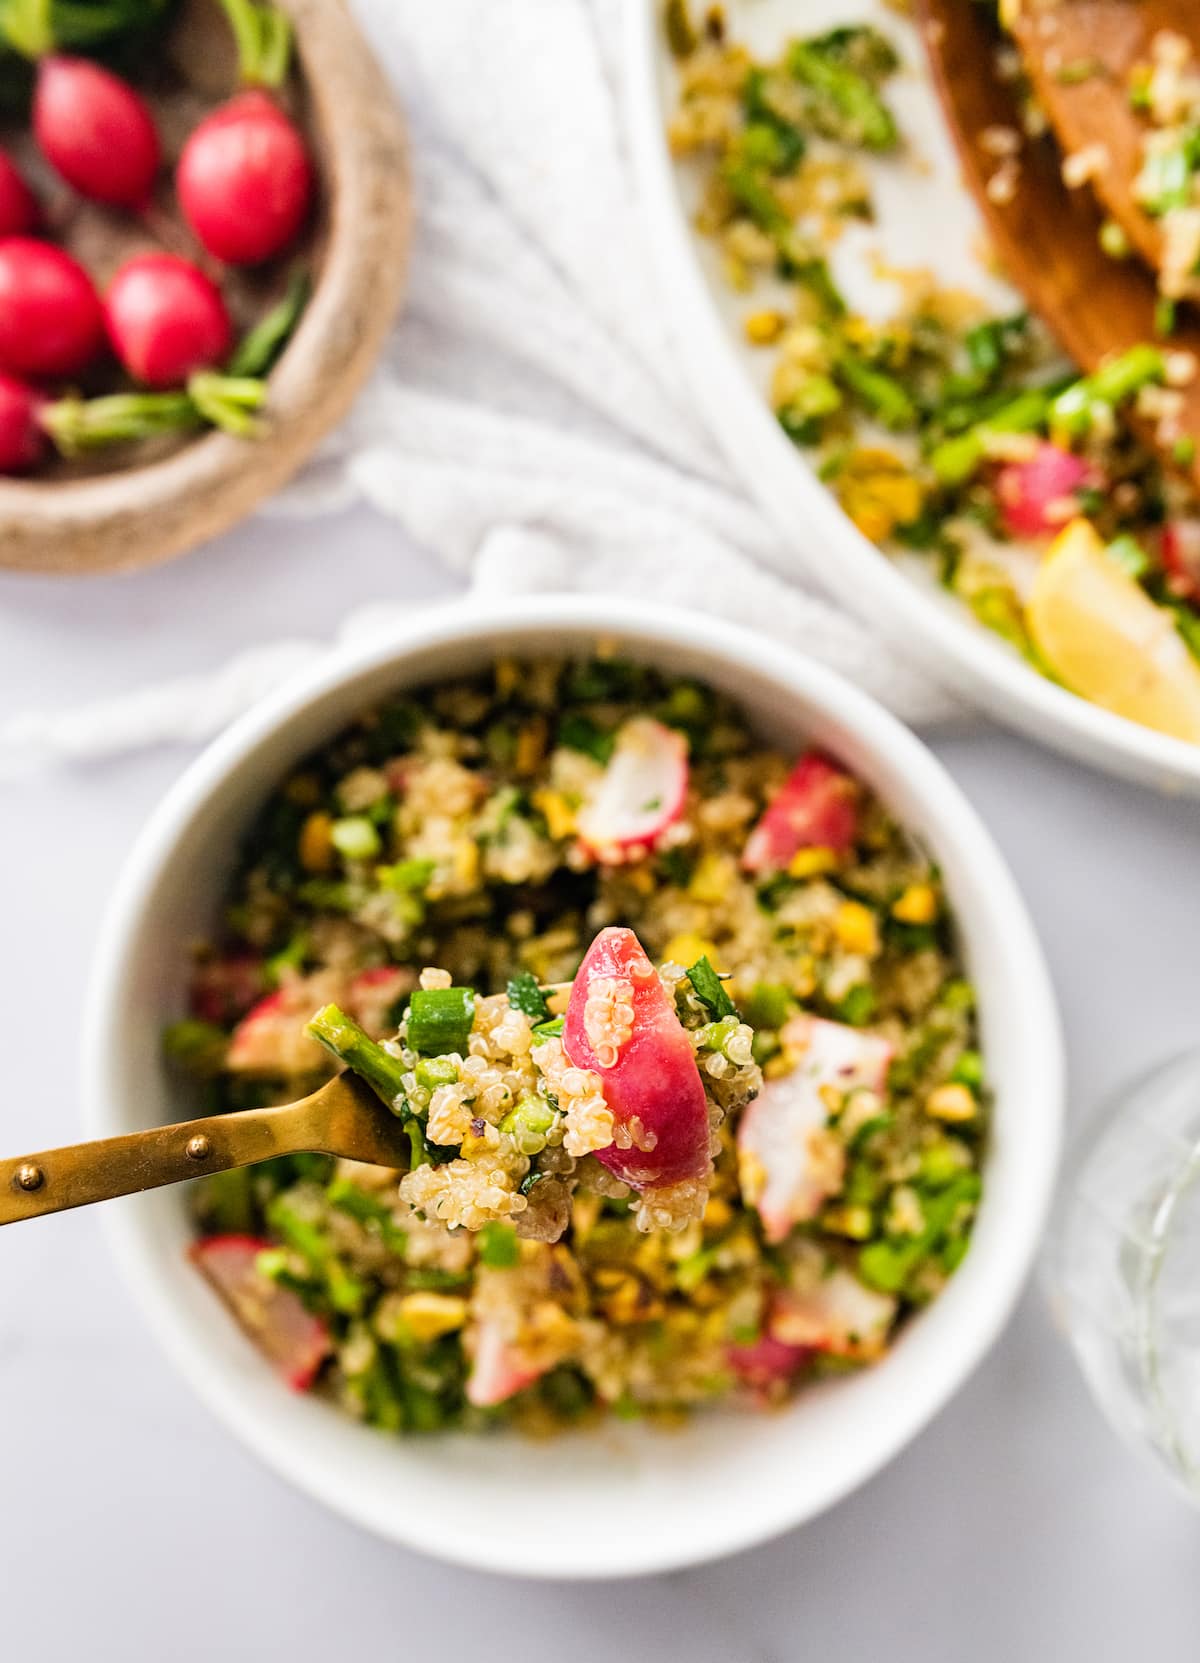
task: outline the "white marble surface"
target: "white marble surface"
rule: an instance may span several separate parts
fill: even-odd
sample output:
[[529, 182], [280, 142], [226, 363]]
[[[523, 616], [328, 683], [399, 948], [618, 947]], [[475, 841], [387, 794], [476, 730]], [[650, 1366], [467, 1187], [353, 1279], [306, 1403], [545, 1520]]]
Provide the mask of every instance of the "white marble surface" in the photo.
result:
[[[868, 1487], [804, 1530], [713, 1568], [612, 1589], [505, 1582], [446, 1568], [368, 1538], [270, 1477], [205, 1414], [159, 1354], [114, 1274], [93, 1215], [81, 1212], [3, 1232], [0, 1248], [0, 1656], [35, 1663], [283, 1658], [308, 1663], [334, 1656], [560, 1659], [675, 1657], [694, 1663], [780, 1663], [800, 1656], [909, 1663], [1080, 1663], [1152, 1655], [1158, 1663], [1195, 1658], [1200, 1634], [1200, 1535], [1196, 1519], [1150, 1468], [1114, 1440], [1091, 1405], [1034, 1289], [990, 1359], [929, 1431]], [[1196, 1037], [1199, 811], [1099, 778], [998, 730], [936, 746], [994, 830], [1031, 902], [1057, 979], [1069, 1040], [1074, 1120], [1132, 1071]], [[74, 585], [0, 578], [0, 698], [5, 706], [66, 703], [217, 661], [234, 647], [269, 634], [326, 634], [343, 606], [330, 597], [429, 596], [449, 586], [428, 560], [367, 514], [313, 527], [253, 525], [161, 573]], [[0, 866], [7, 875], [3, 999], [7, 1036], [0, 1148], [15, 1151], [66, 1142], [77, 1134], [77, 1030], [96, 927], [121, 859], [147, 810], [189, 759], [177, 750], [37, 779], [0, 793]]]

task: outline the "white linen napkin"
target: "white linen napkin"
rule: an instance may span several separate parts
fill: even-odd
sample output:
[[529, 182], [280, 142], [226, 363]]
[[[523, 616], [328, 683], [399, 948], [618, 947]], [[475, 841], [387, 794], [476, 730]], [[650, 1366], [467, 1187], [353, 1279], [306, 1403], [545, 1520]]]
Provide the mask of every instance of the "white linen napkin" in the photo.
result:
[[[268, 512], [278, 515], [331, 513], [363, 498], [484, 593], [605, 590], [711, 609], [827, 661], [913, 723], [934, 723], [962, 712], [953, 699], [817, 593], [811, 572], [787, 584], [760, 562], [777, 535], [729, 472], [697, 420], [664, 331], [663, 310], [638, 227], [634, 184], [622, 140], [619, 27], [620, 0], [351, 0], [405, 103], [412, 131], [417, 217], [408, 306], [371, 383], [347, 422]], [[90, 759], [162, 742], [199, 742], [332, 643], [267, 641], [207, 674], [152, 685], [69, 712], [14, 712], [0, 720], [0, 777], [49, 760]], [[340, 636], [387, 627], [389, 601], [381, 597], [343, 620]]]

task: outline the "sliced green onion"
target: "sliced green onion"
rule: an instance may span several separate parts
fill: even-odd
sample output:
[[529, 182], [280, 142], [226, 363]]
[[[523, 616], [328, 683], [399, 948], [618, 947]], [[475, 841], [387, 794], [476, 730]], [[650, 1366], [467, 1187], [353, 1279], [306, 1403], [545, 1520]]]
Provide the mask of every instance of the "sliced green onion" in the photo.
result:
[[851, 1026], [862, 1026], [870, 1021], [875, 1012], [877, 1001], [874, 989], [868, 984], [862, 983], [851, 988], [837, 1006], [837, 1014], [839, 1019]]
[[512, 1139], [521, 1153], [527, 1156], [535, 1155], [545, 1147], [548, 1134], [555, 1122], [556, 1116], [554, 1109], [546, 1100], [528, 1091], [499, 1123], [499, 1130]]
[[334, 846], [345, 858], [353, 860], [368, 860], [379, 854], [383, 848], [377, 828], [367, 816], [351, 816], [334, 821], [331, 836]]
[[478, 1249], [480, 1262], [491, 1268], [510, 1268], [518, 1264], [520, 1259], [520, 1250], [518, 1238], [512, 1226], [501, 1221], [493, 1220], [484, 1225], [478, 1234]]
[[844, 137], [837, 129], [843, 121], [859, 143], [872, 150], [885, 151], [895, 147], [899, 136], [895, 121], [867, 78], [820, 49], [819, 42], [794, 41], [788, 51], [786, 62], [790, 74], [817, 95], [836, 115], [834, 137]]
[[418, 989], [412, 995], [408, 1013], [407, 1038], [413, 1049], [425, 1056], [441, 1056], [451, 1053], [465, 1054], [475, 1014], [475, 995], [473, 989], [464, 987]]
[[893, 377], [872, 367], [848, 351], [840, 356], [836, 365], [836, 372], [846, 387], [867, 410], [892, 431], [912, 429], [918, 423], [918, 411], [912, 399], [900, 382]]
[[402, 894], [408, 894], [424, 890], [436, 870], [436, 861], [426, 858], [411, 858], [396, 863], [377, 867], [374, 874], [376, 882], [383, 888]]
[[377, 1231], [380, 1239], [393, 1253], [404, 1254], [407, 1244], [407, 1233], [394, 1223], [391, 1208], [347, 1178], [335, 1178], [326, 1189], [326, 1199], [330, 1205], [360, 1223]]
[[441, 1086], [456, 1083], [459, 1077], [458, 1065], [446, 1056], [435, 1058], [423, 1058], [416, 1064], [415, 1073], [418, 1085], [431, 1091]]

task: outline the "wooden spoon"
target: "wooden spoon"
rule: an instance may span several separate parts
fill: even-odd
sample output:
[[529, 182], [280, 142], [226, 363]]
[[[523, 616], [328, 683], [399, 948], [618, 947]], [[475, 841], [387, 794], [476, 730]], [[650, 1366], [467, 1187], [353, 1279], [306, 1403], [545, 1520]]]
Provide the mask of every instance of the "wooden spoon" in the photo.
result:
[[[1050, 138], [1024, 139], [1014, 161], [998, 154], [997, 137], [1023, 133], [1015, 86], [998, 72], [997, 50], [1003, 43], [980, 6], [964, 0], [921, 0], [926, 45], [937, 89], [958, 148], [966, 181], [980, 205], [1001, 263], [1009, 277], [1067, 351], [1086, 372], [1141, 343], [1154, 341], [1157, 291], [1153, 275], [1139, 260], [1111, 260], [1099, 246], [1101, 212], [1090, 189], [1068, 190], [1061, 178], [1061, 157]], [[1200, 374], [1183, 389], [1176, 434], [1194, 439], [1196, 453], [1188, 470], [1200, 487]], [[1200, 365], [1200, 326], [1185, 308], [1168, 348], [1193, 354]], [[1162, 448], [1155, 424], [1133, 418], [1147, 444]], [[1100, 0], [1068, 0], [1060, 12], [1092, 8]]]
[[281, 1155], [317, 1152], [406, 1171], [410, 1165], [411, 1145], [400, 1120], [389, 1113], [370, 1087], [352, 1073], [343, 1073], [309, 1096], [292, 1103], [208, 1117], [0, 1162], [0, 1226], [18, 1221], [257, 1163]]
[[1038, 102], [1052, 125], [1064, 157], [1088, 151], [1106, 159], [1090, 175], [1088, 183], [1139, 254], [1155, 271], [1162, 266], [1163, 239], [1159, 222], [1143, 210], [1132, 188], [1142, 165], [1142, 143], [1148, 129], [1130, 106], [1130, 74], [1136, 64], [1150, 62], [1153, 36], [1166, 30], [1190, 39], [1193, 47], [1200, 45], [1200, 35], [1191, 6], [1170, 0], [1068, 0], [1047, 9], [1021, 7], [1011, 28]]

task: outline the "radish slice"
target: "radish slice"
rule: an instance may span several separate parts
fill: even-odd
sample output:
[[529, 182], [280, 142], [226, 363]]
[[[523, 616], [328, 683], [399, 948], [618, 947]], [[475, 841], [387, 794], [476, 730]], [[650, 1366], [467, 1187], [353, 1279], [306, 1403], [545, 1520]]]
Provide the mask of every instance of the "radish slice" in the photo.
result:
[[189, 997], [191, 1013], [199, 1019], [222, 1026], [243, 1017], [263, 992], [263, 960], [252, 954], [239, 954], [207, 961], [198, 967], [191, 982]]
[[802, 1015], [790, 1021], [782, 1035], [786, 1047], [804, 1050], [798, 1065], [791, 1073], [768, 1082], [744, 1113], [738, 1129], [739, 1180], [744, 1199], [758, 1211], [768, 1242], [782, 1242], [794, 1225], [815, 1219], [825, 1201], [840, 1190], [845, 1173], [841, 1147], [822, 1137], [828, 1118], [825, 1089], [843, 1093], [860, 1087], [883, 1093], [895, 1048], [883, 1038], [834, 1022]]
[[595, 1154], [610, 1171], [638, 1190], [706, 1181], [711, 1165], [708, 1105], [692, 1047], [669, 996], [635, 934], [627, 928], [609, 927], [599, 933], [585, 957], [573, 984], [561, 1042], [570, 1063], [600, 1075], [605, 1100], [614, 1120], [614, 1142]]
[[1167, 588], [1172, 595], [1200, 605], [1200, 518], [1169, 521], [1163, 528], [1161, 536], [1161, 556], [1167, 579]]
[[1005, 527], [1012, 536], [1035, 538], [1054, 534], [1081, 511], [1077, 493], [1082, 489], [1098, 487], [1103, 481], [1096, 468], [1082, 458], [1048, 441], [1043, 441], [1028, 460], [1008, 463], [999, 469], [995, 481], [995, 492]]
[[727, 1360], [734, 1371], [745, 1384], [758, 1389], [767, 1388], [778, 1382], [787, 1382], [810, 1361], [814, 1353], [813, 1346], [788, 1344], [767, 1332], [750, 1345], [730, 1345], [726, 1351]]
[[534, 1367], [506, 1337], [504, 1322], [495, 1318], [486, 1318], [475, 1324], [472, 1362], [465, 1389], [468, 1402], [478, 1407], [490, 1407], [505, 1401], [532, 1383], [546, 1372], [546, 1368]]
[[651, 847], [668, 827], [682, 815], [689, 777], [687, 741], [682, 734], [649, 717], [635, 717], [625, 722], [617, 732], [614, 751], [593, 794], [577, 815], [577, 823], [581, 841], [601, 864], [618, 864], [629, 851]]
[[861, 1360], [870, 1360], [882, 1354], [899, 1306], [896, 1298], [870, 1289], [851, 1272], [840, 1266], [801, 1292], [790, 1288], [777, 1295], [768, 1325], [771, 1338], [788, 1346], [809, 1347], [831, 1354]]
[[746, 870], [757, 873], [784, 870], [801, 849], [811, 847], [830, 848], [838, 857], [845, 855], [853, 845], [857, 833], [859, 786], [855, 780], [814, 750], [801, 757], [751, 833], [743, 852], [742, 863]]
[[381, 1038], [395, 1032], [396, 1025], [391, 1019], [392, 1010], [399, 1000], [417, 985], [417, 978], [411, 971], [392, 966], [382, 966], [358, 972], [351, 980], [343, 1001], [349, 1012], [372, 1038]]
[[325, 1322], [307, 1310], [295, 1291], [280, 1287], [257, 1271], [257, 1256], [272, 1245], [269, 1241], [243, 1235], [219, 1235], [194, 1242], [188, 1254], [230, 1309], [246, 1332], [293, 1390], [304, 1391], [311, 1385], [325, 1359], [332, 1353], [332, 1342]]
[[328, 1053], [304, 1031], [315, 1010], [331, 1000], [330, 977], [296, 979], [257, 1002], [234, 1029], [225, 1065], [232, 1072], [277, 1076], [326, 1072]]

